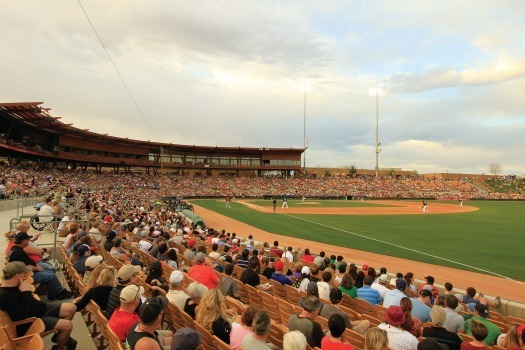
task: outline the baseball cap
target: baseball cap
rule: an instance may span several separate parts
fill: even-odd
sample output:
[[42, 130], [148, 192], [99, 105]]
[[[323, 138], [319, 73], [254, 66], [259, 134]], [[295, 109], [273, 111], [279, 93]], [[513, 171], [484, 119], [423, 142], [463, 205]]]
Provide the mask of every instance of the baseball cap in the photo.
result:
[[176, 270], [172, 272], [170, 276], [170, 283], [176, 283], [181, 282], [184, 278], [183, 272]]
[[149, 235], [149, 232], [145, 230], [143, 231], [141, 231], [141, 237], [145, 237]]
[[383, 275], [380, 275], [378, 280], [380, 281], [378, 282], [387, 283], [388, 283], [388, 275], [386, 274], [382, 274]]
[[86, 269], [87, 268], [91, 270], [95, 269], [103, 260], [103, 257], [99, 255], [93, 255], [89, 257], [88, 258], [85, 262]]
[[308, 266], [304, 266], [303, 268], [302, 266], [301, 273], [302, 274], [308, 274], [306, 275], [310, 274], [310, 268]]
[[175, 331], [173, 335], [171, 346], [171, 350], [196, 350], [200, 343], [200, 335], [196, 331], [192, 329], [187, 327], [183, 327]]
[[406, 289], [407, 283], [404, 279], [396, 279], [396, 289], [401, 290], [399, 291], [404, 291]]
[[342, 293], [343, 292], [339, 289], [331, 289], [329, 294], [330, 300], [339, 301], [343, 298]]
[[420, 291], [420, 295], [423, 297], [432, 297], [432, 295], [431, 291], [430, 291], [426, 289], [423, 289]]
[[27, 232], [17, 232], [14, 236], [13, 238], [17, 241], [21, 241], [33, 238], [34, 237], [30, 235], [29, 236]]
[[187, 244], [188, 248], [194, 247], [196, 244], [196, 243], [195, 239], [191, 238], [192, 239], [189, 239]]
[[389, 324], [394, 326], [398, 326], [405, 323], [406, 319], [400, 306], [392, 305], [386, 310], [385, 315], [385, 319], [388, 323]]
[[143, 287], [136, 284], [126, 286], [121, 292], [120, 297], [121, 302], [128, 303], [134, 301], [139, 295], [143, 295], [145, 291]]
[[141, 305], [139, 313], [140, 318], [143, 323], [148, 324], [152, 323], [161, 313], [163, 309], [167, 306], [168, 302], [167, 298], [163, 296], [153, 297], [148, 299]]
[[132, 276], [139, 273], [141, 269], [140, 266], [132, 265], [123, 265], [119, 270], [117, 274], [118, 279], [122, 280], [120, 281], [125, 281], [129, 280]]
[[3, 270], [4, 278], [8, 278], [5, 276], [9, 276], [9, 278], [17, 274], [23, 273], [27, 273], [33, 270], [22, 262], [18, 261], [14, 261], [9, 263], [3, 268]]
[[485, 317], [483, 318], [487, 318], [490, 317], [488, 308], [486, 305], [479, 303], [477, 304], [476, 304], [474, 308], [478, 313], [479, 315]]
[[362, 270], [365, 271], [367, 270], [369, 266], [365, 264], [365, 265], [362, 266]]
[[196, 254], [195, 258], [195, 262], [199, 263], [203, 263], [205, 261], [205, 257], [206, 257], [204, 253], [200, 252]]
[[274, 266], [275, 270], [280, 271], [282, 271], [284, 268], [284, 262], [280, 261], [276, 261], [278, 262], [275, 262]]
[[316, 282], [309, 282], [306, 289], [307, 295], [311, 295], [318, 296], [318, 287]]
[[77, 249], [77, 252], [80, 257], [83, 256], [84, 256], [84, 254], [90, 250], [90, 249], [89, 245], [85, 244], [81, 244]]

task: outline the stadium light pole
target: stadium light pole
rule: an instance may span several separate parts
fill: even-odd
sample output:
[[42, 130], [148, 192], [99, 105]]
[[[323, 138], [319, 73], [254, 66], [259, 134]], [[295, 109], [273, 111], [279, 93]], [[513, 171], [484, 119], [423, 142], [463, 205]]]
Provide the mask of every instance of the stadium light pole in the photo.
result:
[[379, 122], [378, 113], [378, 106], [379, 96], [386, 96], [388, 92], [384, 89], [380, 88], [375, 87], [377, 88], [369, 88], [369, 96], [375, 96], [376, 98], [376, 143], [375, 141], [376, 149], [376, 158], [375, 173], [376, 179], [378, 178], [379, 166], [379, 154], [381, 150], [380, 147], [379, 136], [378, 129], [379, 131], [378, 120]]
[[302, 84], [300, 89], [304, 94], [304, 105], [303, 126], [303, 144], [304, 148], [303, 157], [303, 175], [306, 176], [306, 151], [308, 143], [308, 141], [306, 137], [306, 98], [307, 92], [311, 92], [311, 85], [307, 84]]

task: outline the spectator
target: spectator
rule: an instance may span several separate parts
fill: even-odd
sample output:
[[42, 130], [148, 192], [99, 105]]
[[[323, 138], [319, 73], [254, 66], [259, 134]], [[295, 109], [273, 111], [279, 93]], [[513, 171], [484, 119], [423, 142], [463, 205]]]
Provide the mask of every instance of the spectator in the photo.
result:
[[307, 266], [303, 266], [300, 271], [301, 275], [297, 277], [293, 284], [293, 288], [294, 286], [299, 292], [304, 291], [306, 291], [306, 287], [310, 281], [309, 278], [310, 272], [310, 268]]
[[279, 248], [279, 245], [278, 241], [274, 241], [274, 245], [273, 246], [270, 250], [270, 254], [271, 253], [279, 257], [280, 259], [283, 255], [283, 251]]
[[238, 299], [241, 297], [239, 293], [237, 284], [236, 280], [232, 278], [232, 275], [234, 271], [234, 266], [231, 264], [229, 264], [225, 266], [224, 271], [226, 275], [227, 276], [223, 278], [221, 282], [221, 291], [225, 297], [228, 296]]
[[[70, 337], [73, 327], [71, 320], [76, 312], [76, 308], [74, 304], [69, 303], [55, 304], [48, 304], [35, 298], [32, 293], [32, 287], [29, 283], [25, 281], [32, 269], [19, 261], [14, 261], [8, 263], [3, 269], [3, 281], [0, 286], [0, 309], [8, 314], [12, 321], [15, 322], [32, 317], [36, 317], [41, 318], [44, 323], [46, 331], [57, 331], [52, 341], [58, 343], [52, 348], [58, 350], [71, 349], [75, 348], [77, 342]], [[30, 326], [27, 324], [16, 326], [17, 337], [23, 336]]]
[[114, 311], [120, 304], [120, 294], [123, 289], [127, 286], [131, 284], [135, 284], [137, 281], [138, 275], [141, 270], [139, 266], [129, 265], [123, 265], [119, 270], [117, 274], [117, 284], [112, 290], [109, 296], [105, 314], [108, 319], [110, 318]]
[[431, 307], [430, 301], [433, 294], [427, 289], [422, 289], [419, 293], [419, 298], [411, 298], [412, 304], [413, 306], [412, 311], [412, 315], [417, 318], [423, 323], [430, 321], [430, 313]]
[[283, 252], [283, 257], [286, 257], [289, 261], [293, 263], [294, 261], [293, 249], [290, 245], [284, 253]]
[[319, 314], [323, 317], [329, 319], [332, 315], [337, 314], [342, 315], [346, 328], [352, 329], [361, 334], [363, 334], [367, 331], [370, 326], [370, 322], [367, 320], [363, 320], [351, 321], [348, 314], [340, 310], [339, 306], [342, 299], [342, 292], [338, 289], [332, 289], [329, 294], [330, 304], [325, 304], [322, 308]]
[[408, 290], [414, 293], [417, 293], [418, 290], [416, 286], [413, 284], [415, 279], [414, 274], [411, 272], [409, 272], [405, 274], [404, 279], [406, 282], [406, 290]]
[[190, 297], [190, 298], [186, 300], [184, 305], [183, 310], [194, 319], [196, 318], [196, 309], [201, 302], [203, 297], [207, 293], [208, 289], [206, 286], [197, 282], [191, 282], [186, 291]]
[[253, 333], [253, 329], [252, 327], [253, 323], [253, 319], [255, 315], [259, 310], [258, 308], [252, 305], [248, 305], [244, 310], [241, 316], [241, 324], [235, 327], [233, 327], [230, 336], [230, 345], [233, 350], [240, 350], [244, 339], [247, 335]]
[[506, 349], [516, 350], [523, 349], [522, 344], [520, 344], [520, 338], [524, 332], [523, 333], [524, 325], [520, 326], [516, 325], [513, 325], [504, 336], [500, 337], [498, 341], [498, 345]]
[[275, 268], [270, 266], [270, 261], [268, 257], [264, 256], [261, 259], [260, 274], [264, 276], [268, 279], [272, 279], [271, 278], [274, 272], [275, 274]]
[[308, 344], [312, 347], [320, 347], [322, 339], [324, 335], [321, 325], [314, 320], [319, 313], [321, 306], [321, 302], [316, 296], [309, 295], [305, 299], [302, 305], [303, 311], [298, 315], [294, 314], [290, 316], [288, 323], [288, 327], [290, 331], [298, 330], [306, 337]]
[[251, 286], [258, 289], [264, 290], [268, 290], [272, 287], [265, 286], [260, 284], [260, 279], [259, 274], [255, 271], [258, 265], [258, 261], [256, 257], [251, 257], [249, 263], [249, 267], [243, 271], [239, 279], [243, 283]]
[[135, 324], [141, 320], [135, 311], [140, 303], [140, 298], [144, 293], [144, 288], [136, 284], [132, 284], [125, 287], [122, 291], [120, 297], [120, 307], [116, 308], [108, 322], [108, 327], [114, 331], [119, 338], [121, 342], [125, 342], [130, 328]]
[[491, 322], [486, 319], [486, 318], [490, 317], [489, 311], [487, 306], [483, 304], [479, 303], [475, 307], [474, 317], [469, 320], [465, 321], [465, 333], [468, 335], [473, 335], [473, 331], [471, 328], [471, 323], [474, 321], [485, 325], [488, 331], [487, 335], [484, 339], [486, 345], [490, 347], [495, 344], [495, 342], [501, 334], [501, 332], [497, 326]]
[[374, 282], [371, 286], [372, 289], [376, 289], [379, 292], [382, 299], [386, 296], [384, 295], [390, 290], [384, 285], [388, 284], [388, 276], [385, 274], [381, 274], [383, 275], [380, 275], [376, 282]]
[[349, 295], [352, 299], [357, 298], [357, 289], [354, 283], [354, 281], [350, 274], [348, 273], [347, 273], [343, 275], [339, 288], [343, 293]]
[[283, 285], [292, 285], [292, 282], [289, 277], [286, 276], [283, 271], [285, 265], [282, 261], [278, 260], [280, 261], [276, 261], [274, 265], [275, 270], [276, 271], [272, 274], [271, 279], [276, 281], [282, 284]]
[[267, 344], [268, 333], [270, 329], [271, 321], [269, 314], [264, 310], [259, 310], [255, 315], [253, 319], [253, 333], [246, 335], [242, 343], [242, 348], [246, 349], [265, 350], [271, 350], [274, 348]]
[[109, 252], [112, 250], [114, 243], [114, 239], [115, 239], [117, 234], [116, 231], [112, 230], [106, 233], [106, 239], [103, 245], [105, 250]]
[[304, 334], [299, 331], [289, 331], [284, 335], [283, 340], [283, 350], [305, 350], [307, 343], [306, 336], [305, 338]]
[[374, 277], [372, 276], [366, 276], [364, 279], [364, 284], [362, 288], [357, 289], [357, 295], [358, 297], [367, 301], [373, 306], [382, 302], [381, 296], [377, 290], [371, 288], [371, 286], [374, 281]]
[[400, 306], [390, 306], [385, 313], [385, 323], [380, 324], [378, 327], [387, 332], [389, 343], [389, 348], [397, 350], [416, 350], [418, 345], [418, 339], [405, 330], [401, 328], [401, 325], [405, 323], [405, 317]]
[[375, 327], [368, 329], [365, 335], [365, 339], [364, 350], [389, 350], [387, 332], [382, 329]]
[[464, 333], [465, 330], [464, 325], [465, 325], [464, 318], [456, 312], [459, 302], [455, 295], [447, 295], [445, 298], [446, 306], [445, 310], [446, 318], [444, 325], [443, 325], [448, 331], [456, 333]]
[[93, 255], [87, 258], [85, 264], [85, 271], [83, 279], [83, 285], [87, 285], [93, 272], [97, 266], [101, 265], [105, 266], [106, 265], [104, 261], [102, 256], [98, 255]]
[[[324, 260], [326, 253], [323, 251], [321, 251], [318, 256], [315, 257], [313, 263], [319, 266], [320, 266], [324, 264]], [[305, 253], [306, 255], [306, 251], [305, 249]]]
[[[335, 313], [329, 317], [328, 323], [330, 334], [326, 336], [322, 339], [321, 345], [321, 349], [332, 350], [355, 350], [350, 344], [342, 342], [341, 337], [343, 333], [346, 328], [345, 324], [345, 320], [341, 314]], [[338, 291], [337, 289], [333, 291]]]
[[201, 303], [196, 310], [196, 321], [206, 329], [229, 345], [230, 341], [231, 325], [228, 319], [228, 317], [225, 300], [221, 292], [216, 289], [211, 289], [206, 292]]
[[470, 335], [475, 339], [471, 342], [463, 341], [461, 345], [461, 350], [484, 350], [488, 349], [488, 344], [486, 340], [489, 334], [489, 330], [486, 324], [482, 323], [475, 319], [471, 319], [469, 323], [469, 328], [468, 328]]
[[157, 261], [152, 262], [149, 267], [147, 272], [147, 276], [145, 282], [153, 286], [161, 286], [165, 284], [165, 282], [163, 278], [163, 270], [161, 262], [157, 260]]
[[213, 268], [205, 264], [205, 259], [206, 257], [204, 253], [198, 252], [195, 257], [195, 263], [190, 269], [188, 273], [189, 277], [205, 286], [209, 289], [215, 289], [219, 285], [220, 281], [217, 276]]
[[395, 281], [396, 289], [391, 290], [386, 293], [384, 298], [383, 305], [386, 309], [387, 308], [393, 305], [400, 306], [400, 301], [405, 297], [406, 297], [405, 291], [407, 286], [407, 282], [403, 279], [398, 279]]
[[77, 308], [77, 312], [83, 310], [88, 304], [92, 299], [99, 306], [102, 311], [105, 311], [106, 309], [109, 296], [113, 288], [116, 275], [116, 269], [112, 266], [108, 266], [103, 269], [98, 277], [96, 282], [96, 286], [89, 289], [84, 293], [84, 295], [75, 299], [75, 304]]
[[412, 312], [412, 303], [409, 297], [403, 297], [400, 302], [400, 306], [404, 314], [405, 318], [405, 322], [400, 327], [409, 332], [416, 337], [419, 337], [420, 333], [421, 323], [417, 318], [412, 317], [411, 310]]
[[183, 284], [184, 276], [181, 271], [176, 270], [171, 273], [170, 278], [170, 283], [169, 290], [166, 295], [167, 299], [172, 303], [178, 307], [179, 309], [184, 310], [185, 303], [190, 297], [183, 290]]
[[421, 283], [419, 286], [418, 291], [421, 292], [421, 290], [430, 288], [432, 295], [434, 298], [439, 294], [439, 290], [434, 284], [435, 279], [434, 278], [433, 276], [427, 276], [425, 277], [426, 283]]
[[166, 265], [170, 266], [171, 267], [176, 270], [178, 269], [178, 262], [177, 253], [176, 249], [172, 248], [168, 250], [167, 257], [165, 261]]
[[168, 299], [163, 296], [159, 296], [148, 299], [141, 305], [139, 313], [140, 322], [130, 328], [126, 339], [126, 343], [130, 350], [141, 350], [145, 349], [152, 350], [161, 350], [170, 347], [172, 339], [172, 332], [159, 329], [161, 323], [163, 318], [163, 311], [169, 302]]
[[244, 249], [242, 252], [241, 258], [236, 261], [236, 265], [241, 266], [239, 267], [245, 268], [248, 266], [249, 262], [249, 251], [248, 249]]
[[318, 282], [317, 283], [318, 288], [319, 292], [319, 296], [321, 299], [328, 300], [330, 299], [330, 291], [331, 287], [329, 283], [332, 278], [332, 274], [328, 271], [324, 271], [322, 275], [322, 281]]
[[78, 258], [76, 259], [72, 265], [75, 270], [83, 277], [86, 270], [86, 266], [85, 264], [87, 260], [91, 255], [90, 246], [85, 244], [81, 244], [77, 249]]
[[[307, 263], [312, 263], [314, 262], [314, 258], [310, 253], [310, 251], [307, 247], [304, 251], [304, 255], [301, 258], [301, 260]], [[316, 265], [318, 266], [317, 263]]]
[[443, 325], [446, 319], [446, 314], [444, 309], [440, 306], [434, 306], [430, 313], [432, 322], [432, 326], [423, 328], [422, 336], [426, 338], [430, 338], [435, 340], [439, 343], [446, 345], [450, 350], [460, 350], [462, 340], [456, 333], [448, 331]]

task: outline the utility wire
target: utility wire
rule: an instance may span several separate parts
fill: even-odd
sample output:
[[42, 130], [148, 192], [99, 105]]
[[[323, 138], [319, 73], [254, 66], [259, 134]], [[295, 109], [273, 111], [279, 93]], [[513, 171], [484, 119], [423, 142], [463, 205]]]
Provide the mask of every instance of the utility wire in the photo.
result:
[[113, 67], [131, 99], [138, 112], [146, 125], [152, 136], [152, 140], [156, 139], [154, 134], [147, 120], [141, 110], [129, 88], [123, 78], [114, 62], [111, 57], [103, 42], [88, 15], [80, 1], [81, 0], [77, 0], [81, 8], [84, 13], [86, 18], [99, 41]]

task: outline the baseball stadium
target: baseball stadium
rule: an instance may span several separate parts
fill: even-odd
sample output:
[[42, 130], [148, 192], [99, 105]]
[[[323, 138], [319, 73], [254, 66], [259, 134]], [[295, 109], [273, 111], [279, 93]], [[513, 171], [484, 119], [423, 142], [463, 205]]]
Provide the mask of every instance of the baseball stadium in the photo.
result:
[[[333, 279], [350, 273], [350, 268], [359, 273], [352, 283], [363, 285], [364, 277], [376, 274], [386, 291], [396, 290], [396, 281], [411, 273], [414, 289], [403, 292], [416, 301], [422, 290], [437, 290], [431, 301], [436, 304], [439, 296], [455, 295], [464, 308], [457, 312], [467, 320], [478, 315], [475, 306], [469, 309], [468, 294], [474, 287], [475, 301], [490, 308], [491, 320], [503, 335], [524, 322], [522, 256], [519, 241], [523, 207], [523, 179], [492, 175], [448, 174], [417, 175], [410, 172], [381, 170], [376, 178], [374, 170], [349, 171], [308, 168], [306, 177], [300, 164], [304, 149], [204, 147], [158, 143], [119, 138], [78, 129], [54, 116], [41, 103], [0, 103], [0, 154], [2, 158], [2, 219], [7, 230], [4, 276], [23, 273], [11, 251], [32, 239], [30, 248], [42, 250], [33, 269], [22, 280], [35, 298], [50, 305], [62, 305], [60, 320], [74, 324], [72, 332], [58, 323], [50, 327], [48, 316], [43, 315], [23, 334], [19, 334], [19, 315], [1, 294], [5, 342], [28, 349], [62, 341], [67, 349], [75, 348], [80, 338], [100, 348], [122, 349], [129, 339], [121, 338], [106, 311], [112, 295], [97, 299], [93, 291], [98, 282], [84, 280], [93, 259], [118, 271], [124, 266], [137, 267], [135, 297], [167, 296], [171, 303], [157, 329], [174, 333], [185, 327], [196, 329], [201, 348], [231, 348], [226, 341], [198, 323], [206, 321], [194, 313], [193, 319], [169, 297], [177, 285], [192, 298], [188, 288], [203, 276], [191, 273], [194, 265], [202, 266], [199, 254], [206, 256], [204, 263], [224, 285], [234, 272], [237, 293], [221, 297], [226, 308], [240, 317], [250, 305], [267, 311], [274, 329], [269, 331], [268, 342], [282, 349], [289, 329], [286, 320], [301, 309], [293, 298], [310, 293], [275, 282], [272, 277], [288, 264], [289, 280], [296, 279], [293, 273], [307, 267], [312, 281], [314, 265], [323, 277], [329, 270]], [[342, 307], [352, 320], [371, 329], [388, 321], [388, 309], [359, 297], [343, 299]], [[258, 290], [242, 282], [243, 262], [256, 250], [262, 264], [275, 273], [268, 278], [260, 271], [260, 278], [270, 290]], [[341, 337], [355, 348], [365, 348], [365, 335], [356, 327]], [[330, 321], [317, 314], [314, 320], [327, 330]], [[126, 286], [110, 284], [107, 293]], [[52, 210], [49, 218], [42, 213], [47, 205]], [[54, 282], [62, 291], [52, 296]], [[174, 251], [171, 265], [165, 254]], [[472, 338], [462, 332], [463, 342]], [[155, 282], [150, 276], [158, 269]], [[56, 339], [65, 332], [68, 338]], [[122, 309], [126, 304], [121, 294]]]

